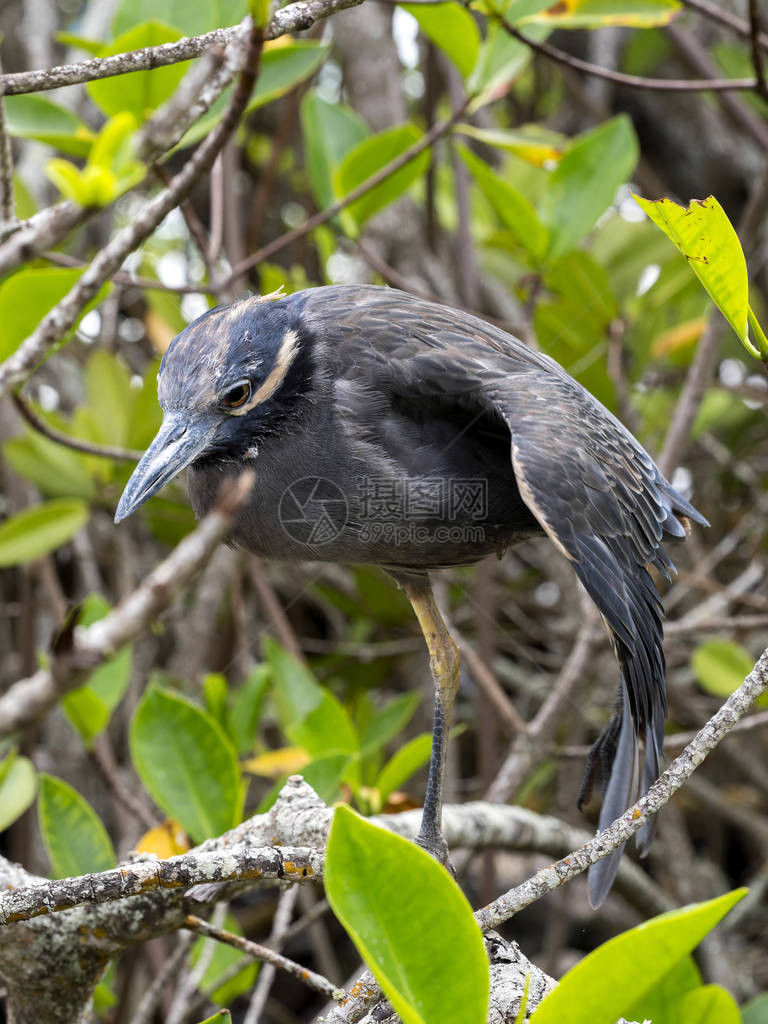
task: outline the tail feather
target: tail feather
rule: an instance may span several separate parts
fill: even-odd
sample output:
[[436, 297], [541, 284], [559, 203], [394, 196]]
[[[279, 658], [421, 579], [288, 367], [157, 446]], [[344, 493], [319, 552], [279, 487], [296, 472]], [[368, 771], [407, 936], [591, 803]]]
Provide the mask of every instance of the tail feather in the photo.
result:
[[[612, 754], [609, 779], [605, 787], [599, 822], [599, 826], [602, 831], [624, 812], [629, 805], [631, 794], [636, 791], [638, 778], [637, 748], [626, 683], [622, 680], [619, 691], [620, 697], [613, 719], [613, 733], [620, 716], [617, 742], [611, 751], [606, 750], [605, 754]], [[588, 875], [588, 893], [591, 906], [595, 910], [601, 905], [610, 890], [617, 872], [624, 847], [624, 843], [609, 855], [591, 866]]]

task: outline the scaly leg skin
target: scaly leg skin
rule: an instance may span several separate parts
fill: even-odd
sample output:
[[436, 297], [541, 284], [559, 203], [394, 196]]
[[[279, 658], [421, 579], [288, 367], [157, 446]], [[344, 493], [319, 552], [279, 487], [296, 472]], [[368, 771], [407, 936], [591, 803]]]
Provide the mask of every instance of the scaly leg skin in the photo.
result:
[[448, 849], [441, 832], [441, 821], [444, 779], [448, 736], [459, 679], [460, 663], [459, 651], [448, 630], [436, 604], [429, 579], [424, 577], [417, 580], [409, 579], [401, 581], [401, 586], [413, 607], [426, 642], [430, 659], [430, 668], [435, 688], [432, 750], [421, 827], [416, 842], [442, 864], [448, 865]]

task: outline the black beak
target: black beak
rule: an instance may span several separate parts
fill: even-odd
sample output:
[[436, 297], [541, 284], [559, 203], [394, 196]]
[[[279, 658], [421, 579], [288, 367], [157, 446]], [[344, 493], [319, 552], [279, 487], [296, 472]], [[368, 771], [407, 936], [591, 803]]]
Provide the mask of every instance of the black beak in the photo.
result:
[[202, 418], [196, 421], [191, 419], [188, 410], [173, 410], [165, 414], [161, 428], [131, 476], [122, 495], [115, 514], [115, 523], [121, 522], [204, 452], [218, 427], [215, 418]]

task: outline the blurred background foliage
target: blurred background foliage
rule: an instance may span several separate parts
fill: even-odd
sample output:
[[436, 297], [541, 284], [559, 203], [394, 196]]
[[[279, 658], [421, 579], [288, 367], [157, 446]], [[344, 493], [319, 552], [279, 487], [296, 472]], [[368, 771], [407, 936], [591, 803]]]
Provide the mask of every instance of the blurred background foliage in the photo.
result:
[[[632, 89], [536, 56], [500, 22], [605, 68], [662, 79], [751, 74], [749, 41], [671, 0], [547, 3], [513, 0], [501, 10], [484, 0], [471, 11], [456, 4], [369, 4], [267, 45], [247, 115], [212, 171], [112, 279], [24, 390], [24, 417], [9, 399], [0, 406], [3, 457], [0, 535], [0, 686], [33, 673], [76, 604], [83, 625], [104, 616], [195, 524], [179, 481], [116, 530], [111, 516], [134, 461], [160, 425], [154, 385], [159, 359], [174, 335], [209, 306], [245, 295], [357, 280], [391, 285], [477, 312], [554, 357], [659, 454], [703, 336], [715, 331], [716, 345], [690, 436], [665, 469], [712, 523], [671, 553], [680, 571], [666, 590], [671, 735], [699, 727], [742, 679], [765, 644], [768, 621], [766, 375], [730, 331], [679, 252], [644, 215], [630, 193], [687, 200], [714, 193], [739, 231], [750, 275], [750, 304], [765, 323], [768, 274], [765, 191], [768, 104], [755, 93], [673, 93]], [[325, 801], [344, 800], [366, 814], [420, 805], [429, 750], [430, 687], [425, 656], [408, 604], [382, 573], [363, 567], [269, 565], [222, 547], [193, 588], [142, 637], [97, 669], [47, 720], [0, 746], [0, 850], [29, 869], [56, 876], [102, 870], [132, 849], [167, 856], [224, 830], [272, 800], [287, 775], [300, 770]], [[15, 161], [16, 214], [20, 219], [64, 198], [89, 208], [67, 240], [0, 280], [0, 356], [7, 358], [72, 286], [96, 251], [160, 188], [160, 172], [142, 162], [134, 143], [141, 126], [173, 95], [189, 65], [179, 64], [43, 94], [5, 98]], [[530, 722], [551, 690], [583, 621], [576, 580], [545, 539], [524, 543], [502, 560], [439, 577], [439, 596], [468, 656], [450, 758], [450, 799], [480, 798], [492, 789], [515, 736], [498, 703], [507, 699]], [[646, 869], [678, 904], [749, 883], [753, 892], [731, 926], [701, 956], [705, 977], [726, 986], [743, 1006], [768, 986], [764, 864], [768, 846], [768, 758], [759, 728], [727, 742], [666, 811]], [[238, 23], [243, 0], [41, 1], [0, 5], [4, 72], [133, 50]], [[582, 678], [531, 766], [502, 797], [580, 825], [575, 803], [583, 753], [609, 715], [617, 671], [605, 636], [595, 628]], [[578, 882], [534, 905], [515, 921], [514, 935], [540, 967], [558, 975], [597, 943], [640, 919], [637, 909], [614, 896], [596, 918]], [[237, 1007], [256, 974], [231, 948], [218, 947], [199, 978], [190, 1018], [214, 1001]], [[163, 951], [123, 958], [99, 989], [99, 1019], [129, 1021], [135, 992], [157, 972]], [[531, 851], [482, 856], [465, 877], [478, 903], [531, 873], [547, 856]], [[300, 952], [340, 982], [354, 963], [333, 922], [320, 920], [296, 939]], [[244, 899], [225, 926], [255, 936], [267, 934], [275, 899], [266, 893]], [[165, 174], [179, 169], [222, 114], [226, 94], [164, 159]], [[311, 231], [301, 228], [403, 154], [422, 145], [415, 157]], [[267, 1012], [275, 1022], [307, 1020], [312, 1006], [281, 981]], [[59, 436], [114, 450], [108, 458], [61, 444]], [[768, 1020], [765, 1000], [743, 1015], [750, 1024]]]

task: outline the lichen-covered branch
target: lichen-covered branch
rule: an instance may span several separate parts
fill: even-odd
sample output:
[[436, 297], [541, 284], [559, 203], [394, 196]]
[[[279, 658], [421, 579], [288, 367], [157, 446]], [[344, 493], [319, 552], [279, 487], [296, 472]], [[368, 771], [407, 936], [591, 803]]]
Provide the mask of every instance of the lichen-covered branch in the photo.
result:
[[[195, 59], [214, 47], [225, 47], [236, 37], [238, 26], [217, 29], [196, 37], [185, 37], [177, 41], [101, 58], [94, 58], [77, 63], [50, 68], [4, 75], [2, 81], [6, 96], [50, 90], [142, 70], [147, 70]], [[265, 32], [265, 39], [275, 39], [283, 35], [309, 29], [318, 21], [340, 11], [360, 4], [363, 0], [299, 0], [275, 12]]]
[[768, 687], [768, 648], [742, 684], [698, 733], [695, 738], [671, 764], [643, 797], [612, 824], [579, 849], [537, 873], [521, 885], [507, 892], [476, 913], [476, 917], [484, 931], [496, 927], [547, 893], [584, 871], [593, 863], [617, 849], [639, 830], [649, 817], [659, 811], [671, 798], [734, 725], [747, 712], [754, 702]]
[[193, 851], [164, 860], [138, 860], [108, 871], [71, 878], [59, 879], [0, 893], [0, 925], [8, 925], [87, 904], [91, 906], [123, 899], [158, 889], [187, 889], [200, 884], [233, 881], [261, 881], [271, 879], [299, 882], [317, 879], [322, 873], [322, 854], [305, 847], [255, 847], [243, 845], [220, 850]]

